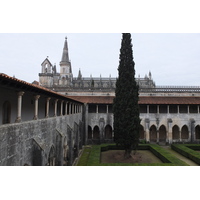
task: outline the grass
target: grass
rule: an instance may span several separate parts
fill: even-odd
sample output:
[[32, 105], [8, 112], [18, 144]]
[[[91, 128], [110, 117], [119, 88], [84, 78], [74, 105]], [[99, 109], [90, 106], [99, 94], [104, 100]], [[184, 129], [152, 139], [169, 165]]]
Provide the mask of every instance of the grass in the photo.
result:
[[102, 163], [100, 162], [101, 158], [101, 151], [111, 150], [118, 149], [116, 145], [110, 144], [112, 145], [107, 144], [104, 144], [100, 145], [93, 145], [89, 147], [85, 147], [81, 157], [78, 162], [77, 166], [186, 166], [188, 165], [184, 162], [177, 158], [165, 149], [164, 149], [158, 145], [152, 144], [140, 144], [139, 146], [139, 150], [149, 150], [156, 156], [160, 159], [161, 159], [163, 163], [115, 163]]
[[195, 151], [196, 150], [200, 150], [200, 145], [198, 144], [173, 144], [172, 143], [171, 148], [179, 153], [184, 156], [188, 158], [193, 161], [199, 165], [200, 165], [200, 153]]
[[77, 164], [77, 166], [86, 166], [86, 165], [88, 161], [89, 156], [91, 151], [91, 147], [90, 146], [86, 146], [84, 149], [82, 154]]

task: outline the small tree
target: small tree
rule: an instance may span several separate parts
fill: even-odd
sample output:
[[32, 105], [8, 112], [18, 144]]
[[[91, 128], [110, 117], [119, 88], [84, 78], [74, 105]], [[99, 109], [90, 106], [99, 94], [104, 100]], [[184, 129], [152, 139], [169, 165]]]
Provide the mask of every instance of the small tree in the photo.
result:
[[138, 94], [139, 88], [135, 80], [135, 70], [134, 68], [135, 64], [133, 60], [133, 54], [131, 40], [131, 33], [122, 33], [122, 39], [120, 53], [120, 58], [118, 70], [119, 75], [117, 79], [116, 85], [115, 96], [113, 104], [114, 124], [114, 140], [116, 144], [122, 146], [125, 151], [125, 157], [129, 157], [133, 148], [136, 150], [139, 142], [139, 129], [140, 125], [139, 110], [138, 100], [139, 92]]

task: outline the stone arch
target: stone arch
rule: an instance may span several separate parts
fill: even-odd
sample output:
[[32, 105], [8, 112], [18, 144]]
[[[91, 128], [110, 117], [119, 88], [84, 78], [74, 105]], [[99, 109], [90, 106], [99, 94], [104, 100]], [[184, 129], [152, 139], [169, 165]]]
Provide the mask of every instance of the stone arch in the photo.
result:
[[181, 139], [189, 139], [189, 133], [188, 128], [185, 124], [181, 129]]
[[100, 139], [100, 130], [98, 126], [95, 126], [93, 130], [93, 139]]
[[196, 139], [200, 139], [200, 125], [197, 125], [195, 128], [195, 137]]
[[105, 130], [105, 139], [112, 139], [112, 127], [110, 125], [106, 125]]
[[144, 127], [140, 124], [139, 131], [139, 139], [145, 139], [144, 131]]
[[7, 124], [11, 122], [11, 105], [9, 101], [5, 101], [3, 104], [3, 107], [2, 112], [3, 110], [2, 115], [3, 113], [2, 120], [2, 124]]
[[163, 125], [161, 125], [159, 129], [159, 142], [166, 142], [166, 138], [167, 136], [166, 131], [166, 127]]
[[55, 148], [52, 144], [48, 157], [48, 165], [51, 166], [55, 166], [55, 160], [56, 156], [55, 152]]
[[92, 139], [92, 130], [91, 126], [88, 125], [88, 139]]
[[152, 125], [150, 128], [150, 142], [157, 142], [157, 129], [155, 125]]
[[180, 130], [178, 126], [176, 125], [175, 124], [172, 128], [172, 138], [173, 140], [180, 139], [180, 135], [179, 134]]

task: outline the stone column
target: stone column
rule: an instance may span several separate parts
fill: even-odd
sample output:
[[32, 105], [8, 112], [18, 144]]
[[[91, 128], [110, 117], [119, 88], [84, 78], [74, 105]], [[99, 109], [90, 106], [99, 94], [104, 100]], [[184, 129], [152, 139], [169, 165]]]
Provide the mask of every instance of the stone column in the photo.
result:
[[106, 110], [108, 114], [108, 105], [106, 105]]
[[179, 115], [179, 105], [177, 105], [177, 112]]
[[61, 105], [60, 112], [60, 116], [63, 116], [63, 100], [61, 100]]
[[34, 96], [35, 102], [35, 109], [34, 118], [32, 119], [37, 120], [38, 118], [38, 100], [40, 97], [40, 95], [36, 95]]
[[47, 98], [46, 99], [46, 112], [45, 115], [47, 119], [49, 116], [49, 102], [51, 98], [49, 97]]
[[195, 140], [195, 120], [194, 119], [190, 119], [191, 125], [191, 131], [188, 132], [190, 132], [189, 137], [191, 142], [193, 143]]
[[147, 114], [149, 114], [149, 105], [147, 105]]
[[165, 142], [169, 142], [170, 145], [172, 142], [172, 121], [173, 123], [172, 119], [167, 119], [168, 125], [168, 134], [166, 139], [167, 141]]
[[54, 117], [58, 116], [57, 115], [57, 106], [58, 98], [57, 100], [56, 98], [55, 102], [54, 106], [55, 104], [54, 111]]
[[80, 105], [80, 113], [84, 112], [83, 111], [83, 105]]
[[22, 103], [22, 97], [24, 93], [25, 92], [21, 91], [17, 93], [18, 97], [18, 102], [17, 113], [17, 117], [15, 121], [16, 122], [21, 122], [21, 117]]
[[75, 113], [76, 115], [77, 111], [77, 104], [74, 104], [75, 110], [74, 114]]
[[157, 126], [156, 128], [157, 136], [157, 142], [159, 145], [159, 118], [156, 118], [156, 122]]
[[96, 113], [98, 113], [98, 105], [96, 105]]
[[182, 142], [181, 135], [181, 130], [179, 130], [179, 141]]
[[145, 133], [146, 131], [145, 138], [147, 143], [151, 142], [150, 141], [149, 130], [149, 125], [150, 121], [147, 117], [145, 120]]

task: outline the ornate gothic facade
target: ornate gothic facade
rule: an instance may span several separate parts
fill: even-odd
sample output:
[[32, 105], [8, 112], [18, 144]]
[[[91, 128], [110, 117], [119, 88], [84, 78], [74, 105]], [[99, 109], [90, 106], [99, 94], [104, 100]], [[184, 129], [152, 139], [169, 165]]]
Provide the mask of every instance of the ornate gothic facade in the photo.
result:
[[[79, 69], [78, 75], [77, 77], [73, 77], [72, 69], [70, 60], [69, 59], [67, 38], [65, 38], [64, 46], [63, 51], [62, 58], [60, 64], [60, 73], [58, 73], [55, 65], [53, 66], [47, 57], [41, 65], [42, 67], [41, 73], [39, 73], [39, 79], [40, 85], [56, 91], [58, 92], [70, 94], [79, 94], [83, 92], [99, 93], [100, 92], [110, 93], [114, 93], [116, 81], [116, 78], [108, 77], [109, 78], [102, 77], [100, 76], [99, 78], [95, 77], [83, 77], [81, 72]], [[143, 78], [137, 78], [137, 81], [141, 89], [150, 88], [155, 88], [155, 84], [152, 78], [151, 72], [150, 71], [148, 77], [147, 75]]]

